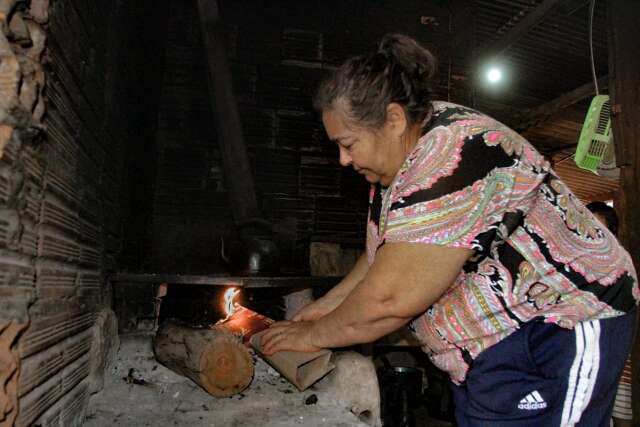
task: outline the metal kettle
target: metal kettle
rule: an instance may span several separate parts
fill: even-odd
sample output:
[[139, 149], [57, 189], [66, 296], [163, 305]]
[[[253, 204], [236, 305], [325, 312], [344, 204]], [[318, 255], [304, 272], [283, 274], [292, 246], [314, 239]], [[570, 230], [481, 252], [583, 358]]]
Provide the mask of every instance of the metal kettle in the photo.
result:
[[222, 238], [222, 243], [221, 254], [223, 259], [228, 265], [233, 275], [242, 276], [272, 276], [280, 274], [280, 259], [278, 247], [273, 240], [273, 233], [271, 223], [265, 220], [259, 219], [255, 219], [238, 224], [238, 233], [239, 237], [232, 241], [227, 245]]

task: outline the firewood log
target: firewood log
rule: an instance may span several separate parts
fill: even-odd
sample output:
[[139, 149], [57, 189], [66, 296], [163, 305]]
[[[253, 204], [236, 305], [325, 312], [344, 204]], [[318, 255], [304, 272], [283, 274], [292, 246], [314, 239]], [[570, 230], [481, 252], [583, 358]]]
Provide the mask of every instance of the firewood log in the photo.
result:
[[251, 382], [254, 372], [254, 363], [249, 350], [242, 342], [242, 337], [225, 328], [223, 323], [210, 328], [196, 329], [168, 321], [163, 324], [159, 329], [154, 340], [154, 352], [157, 360], [174, 371], [190, 378], [213, 396], [222, 397], [230, 396], [238, 393], [245, 389]]

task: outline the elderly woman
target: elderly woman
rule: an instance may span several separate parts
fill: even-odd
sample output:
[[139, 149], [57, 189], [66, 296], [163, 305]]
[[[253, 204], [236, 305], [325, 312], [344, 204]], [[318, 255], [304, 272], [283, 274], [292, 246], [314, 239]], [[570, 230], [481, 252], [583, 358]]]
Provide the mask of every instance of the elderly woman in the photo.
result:
[[407, 36], [386, 35], [376, 52], [347, 60], [321, 86], [315, 101], [329, 138], [338, 145], [341, 165], [352, 167], [371, 183], [366, 251], [349, 274], [324, 297], [303, 308], [291, 321], [275, 323], [264, 337], [263, 345], [267, 354], [283, 350], [311, 351], [373, 341], [408, 323], [434, 363], [451, 376], [459, 426], [530, 426], [605, 425], [610, 418], [616, 384], [632, 341], [635, 307], [640, 296], [632, 261], [613, 235], [593, 217], [551, 170], [547, 161], [522, 137], [494, 119], [463, 106], [430, 100], [429, 82], [435, 70], [431, 53]]

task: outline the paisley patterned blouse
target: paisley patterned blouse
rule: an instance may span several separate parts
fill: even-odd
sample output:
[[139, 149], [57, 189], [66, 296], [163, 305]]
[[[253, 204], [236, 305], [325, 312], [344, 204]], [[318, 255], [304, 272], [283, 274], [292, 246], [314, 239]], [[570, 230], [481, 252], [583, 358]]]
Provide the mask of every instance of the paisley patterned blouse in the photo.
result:
[[437, 366], [450, 374], [453, 381], [459, 383], [464, 380], [472, 360], [484, 350], [505, 338], [526, 322], [539, 320], [570, 328], [580, 321], [597, 318], [615, 317], [631, 310], [640, 298], [636, 275], [630, 256], [558, 178], [543, 157], [520, 135], [487, 116], [462, 106], [434, 101], [434, 116], [426, 132], [420, 139], [389, 187], [371, 186], [367, 236], [368, 264], [374, 263], [377, 249], [386, 242], [415, 242], [473, 249], [474, 253], [453, 284], [437, 302], [411, 323], [411, 328]]

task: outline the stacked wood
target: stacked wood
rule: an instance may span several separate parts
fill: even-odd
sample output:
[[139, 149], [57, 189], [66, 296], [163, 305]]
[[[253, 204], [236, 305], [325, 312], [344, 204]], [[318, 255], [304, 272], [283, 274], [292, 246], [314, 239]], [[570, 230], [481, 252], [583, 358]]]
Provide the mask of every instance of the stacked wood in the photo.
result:
[[239, 393], [249, 385], [253, 377], [254, 371], [254, 364], [249, 349], [242, 342], [243, 336], [226, 327], [224, 322], [216, 325], [211, 328], [195, 328], [179, 324], [173, 321], [167, 321], [159, 328], [154, 341], [154, 352], [157, 360], [174, 371], [190, 378], [209, 393], [217, 397], [225, 397]]

